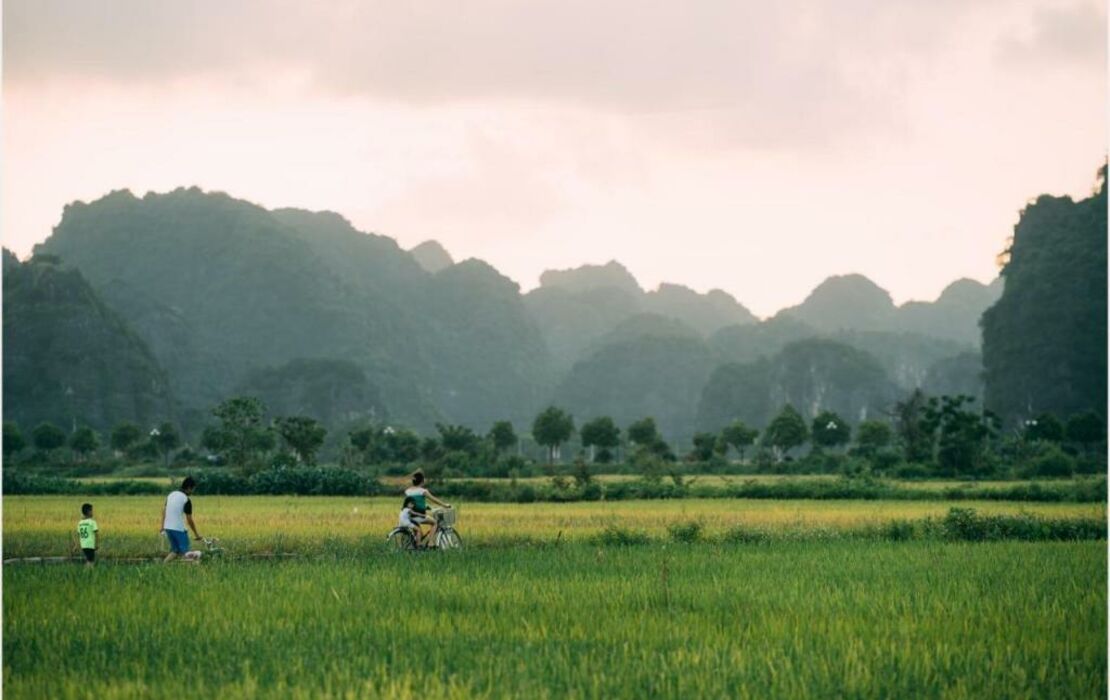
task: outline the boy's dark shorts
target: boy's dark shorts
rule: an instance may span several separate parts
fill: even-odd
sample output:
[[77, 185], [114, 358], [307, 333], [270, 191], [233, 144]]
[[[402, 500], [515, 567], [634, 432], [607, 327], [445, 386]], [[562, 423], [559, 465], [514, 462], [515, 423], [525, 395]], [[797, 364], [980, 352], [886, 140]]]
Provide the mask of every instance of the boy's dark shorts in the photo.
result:
[[95, 562], [96, 554], [97, 549], [82, 548], [82, 551], [85, 557], [88, 562]]

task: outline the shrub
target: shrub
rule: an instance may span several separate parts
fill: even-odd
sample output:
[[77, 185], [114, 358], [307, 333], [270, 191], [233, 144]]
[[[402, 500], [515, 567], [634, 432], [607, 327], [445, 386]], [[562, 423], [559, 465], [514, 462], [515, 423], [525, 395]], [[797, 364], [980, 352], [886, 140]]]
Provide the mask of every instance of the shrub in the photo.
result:
[[673, 541], [681, 543], [695, 543], [701, 539], [703, 527], [702, 523], [698, 521], [692, 520], [687, 522], [677, 523], [673, 523], [668, 526], [668, 531]]
[[1036, 541], [1045, 540], [1076, 540], [1105, 539], [1107, 532], [1106, 520], [1086, 518], [1058, 519], [1042, 518], [1030, 514], [979, 516], [974, 509], [962, 508], [952, 508], [941, 523], [942, 533], [945, 539], [963, 541], [991, 541], [1009, 539]]
[[933, 474], [933, 470], [927, 465], [921, 463], [911, 462], [903, 462], [893, 469], [892, 473], [896, 478], [905, 479], [924, 479], [929, 477]]
[[637, 530], [624, 528], [611, 524], [593, 538], [593, 543], [608, 546], [631, 546], [648, 544], [651, 540], [647, 533], [641, 530]]
[[1054, 445], [1042, 451], [1042, 453], [1033, 459], [1027, 469], [1027, 474], [1031, 476], [1048, 477], [1069, 477], [1075, 472], [1075, 460], [1058, 447]]
[[882, 526], [880, 533], [882, 538], [894, 541], [905, 541], [913, 539], [915, 535], [915, 528], [914, 523], [904, 520], [894, 520]]
[[722, 540], [729, 543], [742, 544], [766, 544], [772, 541], [771, 535], [765, 530], [742, 526], [738, 526], [728, 530], [723, 536]]

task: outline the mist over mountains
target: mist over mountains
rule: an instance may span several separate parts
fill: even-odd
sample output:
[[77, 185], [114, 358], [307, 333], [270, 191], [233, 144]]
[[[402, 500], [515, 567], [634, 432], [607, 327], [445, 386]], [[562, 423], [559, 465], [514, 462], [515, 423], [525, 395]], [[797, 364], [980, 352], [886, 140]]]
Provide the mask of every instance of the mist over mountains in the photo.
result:
[[[539, 287], [523, 295], [517, 284], [480, 259], [457, 262], [434, 240], [405, 251], [391, 238], [357, 230], [337, 213], [265, 208], [222, 194], [191, 188], [137, 198], [126, 190], [66, 207], [61, 222], [28, 263], [5, 255], [5, 418], [25, 424], [48, 419], [63, 425], [81, 421], [103, 430], [122, 418], [147, 423], [173, 416], [189, 431], [200, 430], [213, 403], [241, 392], [258, 394], [276, 411], [309, 413], [335, 429], [370, 420], [427, 430], [440, 420], [486, 431], [494, 420], [507, 418], [526, 429], [537, 410], [554, 401], [582, 420], [609, 414], [621, 424], [652, 414], [668, 439], [682, 440], [731, 416], [757, 424], [787, 401], [805, 412], [832, 407], [854, 421], [887, 409], [893, 397], [917, 387], [982, 395], [979, 318], [1002, 294], [1001, 279], [989, 285], [958, 279], [934, 301], [894, 305], [889, 294], [861, 275], [830, 277], [801, 303], [762, 321], [723, 290], [702, 294], [673, 283], [648, 291], [618, 262], [545, 272]], [[81, 316], [107, 330], [87, 337], [110, 361], [119, 385], [103, 396], [90, 375], [105, 372], [103, 363], [57, 370], [69, 360], [53, 339]], [[24, 291], [49, 268], [48, 277], [65, 278], [83, 305], [56, 298], [65, 315]], [[66, 351], [81, 353], [86, 337], [68, 331]]]

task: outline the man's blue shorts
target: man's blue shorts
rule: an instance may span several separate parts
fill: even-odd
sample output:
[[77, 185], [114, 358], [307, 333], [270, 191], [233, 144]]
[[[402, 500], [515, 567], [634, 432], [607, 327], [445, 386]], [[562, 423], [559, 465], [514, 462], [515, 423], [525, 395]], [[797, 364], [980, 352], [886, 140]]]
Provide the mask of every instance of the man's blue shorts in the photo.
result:
[[186, 532], [166, 529], [165, 533], [169, 541], [171, 551], [178, 554], [184, 554], [189, 551], [190, 542]]

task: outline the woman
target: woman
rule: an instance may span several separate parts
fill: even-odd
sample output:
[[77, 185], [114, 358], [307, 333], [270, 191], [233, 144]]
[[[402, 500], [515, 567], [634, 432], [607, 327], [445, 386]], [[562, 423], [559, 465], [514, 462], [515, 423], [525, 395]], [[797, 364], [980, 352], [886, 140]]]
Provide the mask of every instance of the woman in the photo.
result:
[[431, 543], [435, 542], [434, 538], [437, 530], [437, 524], [434, 519], [426, 517], [428, 501], [445, 508], [450, 508], [450, 505], [434, 497], [425, 486], [425, 479], [422, 472], [418, 471], [412, 475], [412, 486], [406, 489], [404, 494], [406, 498], [411, 498], [415, 505], [415, 510], [418, 514], [412, 519], [417, 525], [429, 524], [431, 529], [424, 541]]

